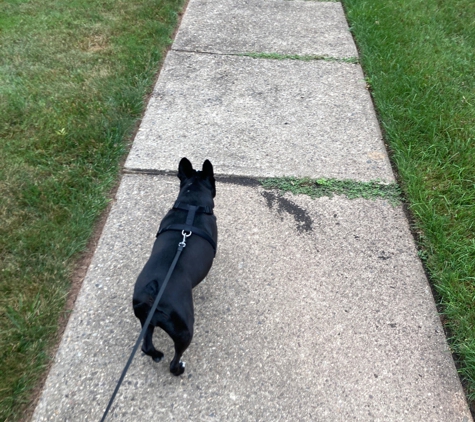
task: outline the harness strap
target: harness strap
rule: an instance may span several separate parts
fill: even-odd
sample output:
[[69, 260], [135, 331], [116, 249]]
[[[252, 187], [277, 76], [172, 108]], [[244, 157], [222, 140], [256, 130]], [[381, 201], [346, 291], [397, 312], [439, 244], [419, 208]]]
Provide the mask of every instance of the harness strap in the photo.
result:
[[156, 236], [157, 237], [164, 232], [171, 230], [180, 231], [184, 230], [190, 232], [199, 236], [209, 242], [213, 249], [215, 256], [216, 252], [217, 246], [211, 235], [204, 230], [193, 225], [196, 213], [200, 212], [212, 215], [213, 211], [211, 207], [206, 207], [187, 204], [176, 201], [173, 208], [188, 211], [185, 224], [180, 223], [172, 224], [162, 228], [159, 230]]
[[196, 206], [190, 206], [187, 216], [185, 224], [189, 226], [190, 226], [193, 224], [196, 212], [198, 207]]
[[180, 231], [184, 230], [188, 232], [192, 232], [192, 233], [197, 235], [208, 241], [212, 247], [214, 251], [214, 255], [216, 255], [216, 243], [208, 233], [202, 229], [191, 225], [185, 224], [172, 224], [163, 228], [157, 233], [157, 237], [163, 232], [171, 230]]
[[213, 211], [211, 207], [207, 206], [197, 206], [184, 203], [177, 201], [176, 201], [173, 207], [175, 209], [179, 209], [188, 211], [191, 207], [195, 207], [197, 208], [197, 212], [200, 212], [212, 215]]

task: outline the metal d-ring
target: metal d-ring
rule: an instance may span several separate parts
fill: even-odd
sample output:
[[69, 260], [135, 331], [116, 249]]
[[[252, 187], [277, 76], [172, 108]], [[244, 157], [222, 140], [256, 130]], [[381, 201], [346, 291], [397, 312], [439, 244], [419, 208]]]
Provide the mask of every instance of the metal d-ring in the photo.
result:
[[192, 235], [192, 233], [190, 230], [188, 233], [184, 230], [182, 230], [183, 239], [182, 242], [179, 243], [179, 246], [184, 247], [182, 248], [186, 247], [186, 238]]

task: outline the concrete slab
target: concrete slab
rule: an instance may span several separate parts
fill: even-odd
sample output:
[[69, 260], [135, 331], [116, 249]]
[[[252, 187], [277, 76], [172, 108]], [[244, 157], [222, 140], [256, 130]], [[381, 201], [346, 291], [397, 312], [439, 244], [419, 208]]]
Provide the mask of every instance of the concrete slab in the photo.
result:
[[[157, 364], [147, 357], [137, 354], [113, 407], [109, 420], [136, 421], [159, 419], [165, 421], [350, 421], [471, 421], [471, 419], [437, 313], [402, 210], [383, 201], [347, 200], [340, 197], [312, 200], [304, 196], [279, 196], [274, 192], [251, 186], [218, 183], [216, 205], [220, 235], [218, 251], [214, 266], [206, 281], [195, 289], [196, 324], [194, 341], [183, 357], [187, 363], [185, 375], [177, 378], [168, 373], [168, 363], [172, 356], [172, 343], [161, 331], [154, 340], [165, 353], [165, 361]], [[179, 180], [166, 176], [125, 175], [100, 242], [34, 416], [33, 421], [60, 421], [99, 420], [139, 332], [139, 325], [132, 313], [131, 300], [134, 281], [147, 258], [160, 220], [176, 198]]]
[[125, 166], [129, 169], [154, 170], [175, 170], [179, 158], [186, 156], [197, 163], [209, 157], [213, 163], [218, 174], [264, 177], [285, 176], [350, 179], [365, 181], [377, 179], [390, 182], [394, 180], [370, 97], [366, 89], [363, 74], [359, 65], [320, 61], [270, 60], [241, 57], [170, 52], [165, 63]]
[[253, 0], [191, 0], [188, 6], [172, 49], [218, 53], [275, 53], [297, 55], [320, 55], [338, 58], [357, 57], [357, 52], [341, 4], [333, 2]]

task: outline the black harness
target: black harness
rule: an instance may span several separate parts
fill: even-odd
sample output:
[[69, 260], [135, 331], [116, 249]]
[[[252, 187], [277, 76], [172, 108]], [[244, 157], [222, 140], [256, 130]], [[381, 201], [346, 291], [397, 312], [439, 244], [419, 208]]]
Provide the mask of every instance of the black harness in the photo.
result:
[[185, 223], [179, 223], [171, 224], [160, 229], [155, 237], [157, 237], [164, 232], [171, 230], [189, 232], [189, 234], [195, 234], [201, 237], [209, 242], [212, 247], [214, 251], [214, 255], [216, 255], [216, 243], [213, 239], [211, 235], [206, 231], [193, 225], [196, 213], [204, 213], [209, 215], [213, 215], [213, 209], [210, 207], [206, 207], [194, 205], [187, 204], [176, 201], [172, 209], [176, 209], [189, 212], [187, 214]]

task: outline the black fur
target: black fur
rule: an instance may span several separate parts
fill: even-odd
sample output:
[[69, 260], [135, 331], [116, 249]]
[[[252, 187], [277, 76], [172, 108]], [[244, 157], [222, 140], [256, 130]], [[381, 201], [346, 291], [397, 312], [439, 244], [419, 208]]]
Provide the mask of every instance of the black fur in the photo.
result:
[[[187, 245], [184, 249], [160, 301], [145, 335], [142, 347], [142, 351], [158, 363], [163, 357], [163, 353], [155, 349], [152, 341], [153, 331], [156, 326], [162, 328], [174, 341], [175, 355], [170, 364], [170, 372], [176, 376], [184, 372], [184, 365], [180, 360], [183, 353], [192, 341], [194, 320], [192, 289], [202, 281], [210, 270], [214, 256], [214, 249], [208, 241], [198, 235], [191, 235], [186, 241]], [[145, 321], [176, 253], [178, 244], [183, 238], [181, 231], [164, 231], [156, 238], [151, 255], [137, 279], [135, 286], [133, 298], [134, 313], [143, 326]], [[194, 170], [188, 158], [183, 158], [179, 165], [178, 176], [180, 180], [180, 190], [177, 201], [187, 204], [213, 208], [216, 191], [212, 164], [207, 159], [203, 164], [201, 172]], [[215, 215], [196, 213], [194, 226], [205, 230], [217, 244], [217, 228]], [[177, 223], [184, 223], [187, 215], [186, 211], [172, 208], [161, 221], [160, 228]]]

